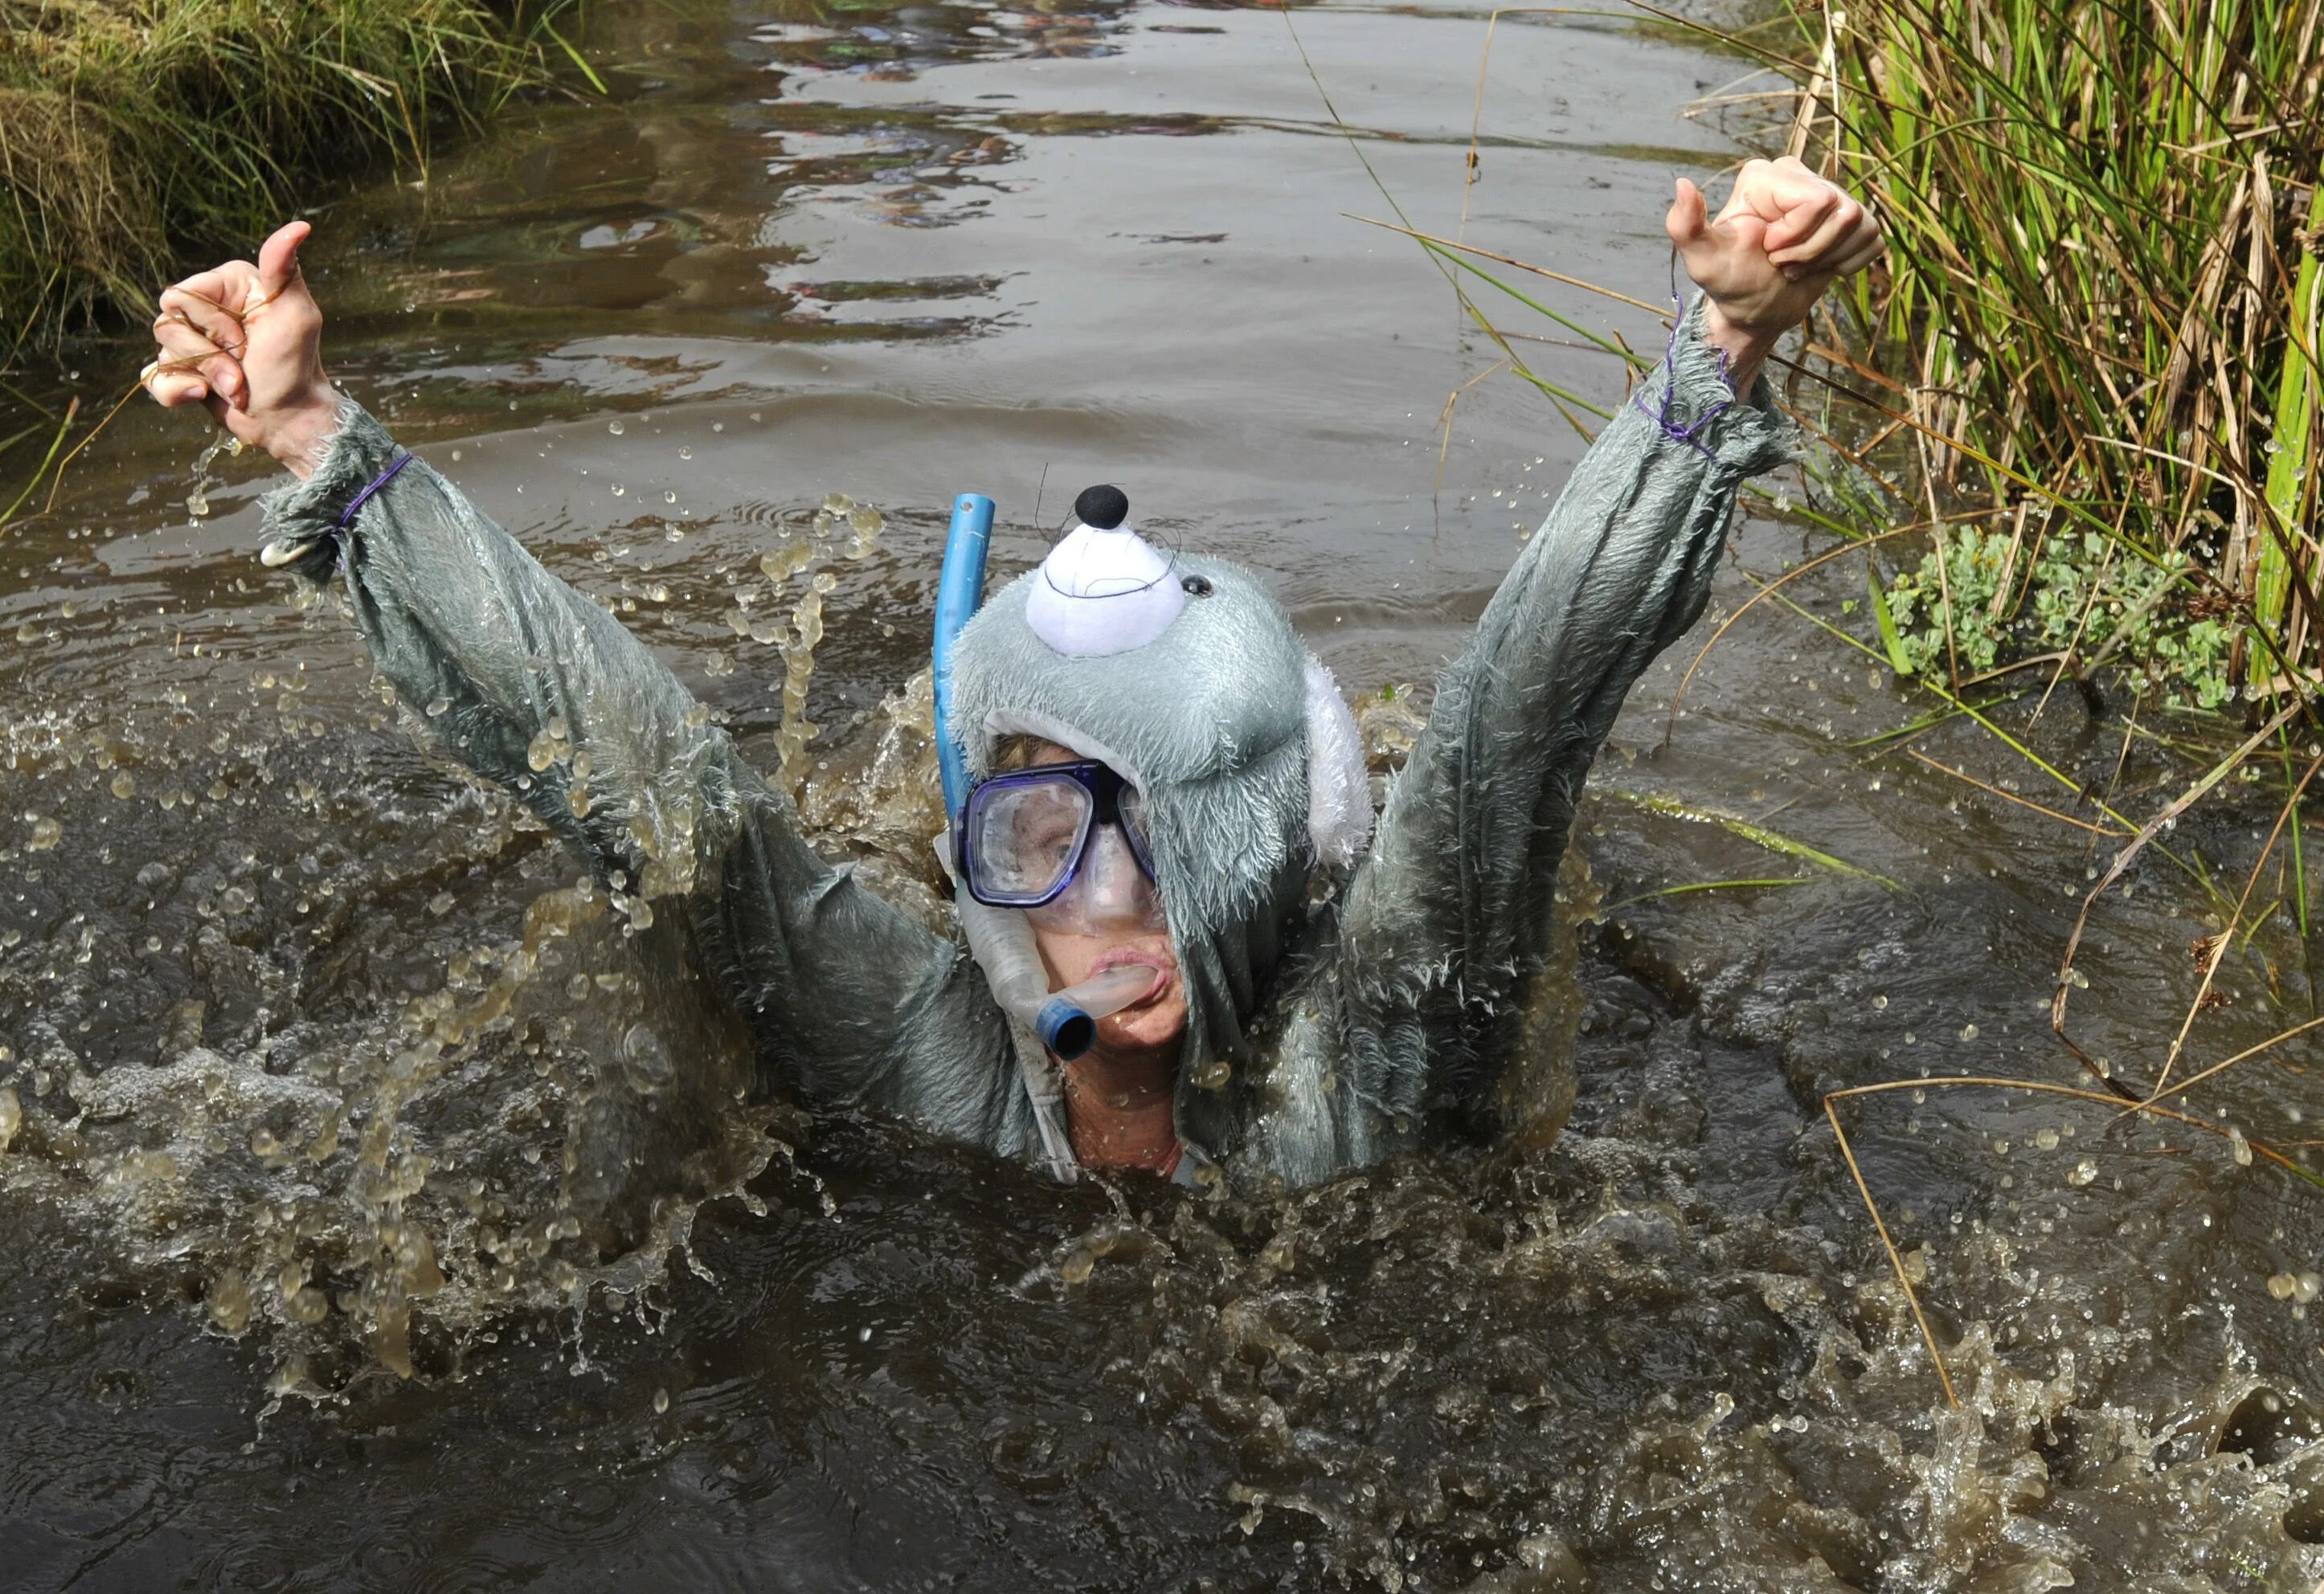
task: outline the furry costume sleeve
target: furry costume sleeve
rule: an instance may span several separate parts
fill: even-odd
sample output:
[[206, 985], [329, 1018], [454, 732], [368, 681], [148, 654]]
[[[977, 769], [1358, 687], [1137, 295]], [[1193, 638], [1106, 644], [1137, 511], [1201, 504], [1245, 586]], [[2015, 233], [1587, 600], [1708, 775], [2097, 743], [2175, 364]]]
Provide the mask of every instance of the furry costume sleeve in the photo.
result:
[[1389, 1121], [1473, 1110], [1509, 1058], [1527, 990], [1547, 947], [1554, 885], [1584, 779], [1628, 693], [1651, 660], [1702, 613], [1740, 482], [1789, 458], [1788, 436], [1762, 381], [1747, 401], [1728, 386], [1724, 357], [1700, 336], [1700, 300], [1673, 339], [1669, 359], [1602, 430], [1485, 611], [1474, 638], [1441, 681], [1429, 723], [1388, 796], [1370, 855], [1347, 891], [1335, 954], [1353, 1090]]
[[[444, 751], [512, 790], [639, 912], [682, 914], [706, 963], [752, 1028], [761, 1060], [816, 1099], [876, 1104], [914, 1118], [942, 1133], [1010, 1150], [1025, 1131], [1010, 1092], [1006, 1024], [967, 956], [817, 856], [799, 835], [789, 799], [764, 784], [678, 679], [604, 609], [556, 578], [446, 479], [418, 461], [377, 484], [401, 453], [380, 424], [353, 401], [343, 401], [339, 428], [312, 480], [270, 494], [265, 510], [277, 537], [268, 558], [323, 580], [337, 567], [380, 672], [438, 734]], [[377, 489], [344, 528], [339, 522], [367, 482]]]

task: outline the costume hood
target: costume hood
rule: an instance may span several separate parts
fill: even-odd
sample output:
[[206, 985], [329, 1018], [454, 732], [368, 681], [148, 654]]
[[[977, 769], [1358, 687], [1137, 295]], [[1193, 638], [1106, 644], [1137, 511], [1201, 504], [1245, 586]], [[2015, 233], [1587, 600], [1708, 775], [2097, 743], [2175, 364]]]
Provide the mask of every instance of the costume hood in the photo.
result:
[[990, 774], [995, 743], [1010, 733], [1032, 733], [1111, 765], [1142, 792], [1161, 898], [1190, 1004], [1177, 1086], [1178, 1132], [1204, 1155], [1224, 1156], [1234, 1125], [1248, 1119], [1234, 1098], [1250, 1088], [1249, 1022], [1303, 909], [1310, 867], [1351, 865], [1369, 837], [1371, 817], [1368, 780], [1354, 721], [1330, 673], [1297, 639], [1286, 614], [1251, 575], [1221, 559], [1160, 553], [1127, 525], [1127, 500], [1113, 488], [1091, 488], [1076, 501], [1076, 522], [1043, 564], [997, 592], [963, 629], [954, 651], [951, 726], [973, 779]]

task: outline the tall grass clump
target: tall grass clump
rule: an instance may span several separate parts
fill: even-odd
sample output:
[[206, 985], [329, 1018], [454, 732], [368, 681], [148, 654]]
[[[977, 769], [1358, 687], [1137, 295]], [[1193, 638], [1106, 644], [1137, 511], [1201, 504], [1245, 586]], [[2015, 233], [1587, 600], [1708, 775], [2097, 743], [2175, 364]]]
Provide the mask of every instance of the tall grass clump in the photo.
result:
[[448, 123], [478, 124], [514, 93], [545, 80], [544, 38], [564, 45], [552, 23], [566, 0], [0, 0], [0, 316], [14, 346], [50, 346], [71, 330], [110, 315], [150, 313], [151, 293], [186, 261], [246, 251], [269, 226], [314, 193], [300, 186], [392, 159], [424, 171], [430, 134]]
[[2324, 226], [2321, 0], [1877, 0], [1863, 5], [1793, 1], [1806, 48], [1787, 64], [1806, 85], [1794, 138], [1880, 207], [1894, 242], [1886, 290], [1858, 290], [1862, 357], [1897, 381], [1928, 510], [1989, 503], [1988, 529], [1951, 530], [1892, 594], [1908, 662], [1950, 668], [2038, 646], [2081, 673], [2109, 660], [2137, 665], [2172, 697], [2217, 706], [2232, 695], [2313, 696], [2324, 660], [2324, 541], [2319, 541], [2319, 226]]

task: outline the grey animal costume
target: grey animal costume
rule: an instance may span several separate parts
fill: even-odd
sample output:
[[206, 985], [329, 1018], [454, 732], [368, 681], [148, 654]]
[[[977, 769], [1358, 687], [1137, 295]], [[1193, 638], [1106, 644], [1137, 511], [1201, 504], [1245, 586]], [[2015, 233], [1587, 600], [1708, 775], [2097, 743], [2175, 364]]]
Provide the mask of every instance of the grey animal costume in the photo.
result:
[[[1319, 840], [1304, 692], [1309, 661], [1281, 612], [1249, 576], [1216, 560], [1180, 561], [1211, 584], [1148, 645], [1099, 659], [1047, 658], [1022, 619], [1029, 576], [997, 593], [960, 639], [953, 721], [978, 772], [1001, 732], [1060, 727], [1082, 751], [1102, 746], [1146, 795], [1159, 886], [1189, 999], [1176, 1111], [1190, 1168], [1275, 1173], [1297, 1184], [1416, 1147], [1446, 1123], [1471, 1123], [1521, 1037], [1528, 983], [1545, 955], [1554, 880], [1583, 779], [1634, 680], [1702, 612], [1739, 482], [1787, 458], [1786, 433], [1762, 387], [1737, 401], [1696, 311], [1684, 319], [1665, 365], [1606, 427], [1487, 608], [1473, 640], [1441, 681], [1431, 717], [1342, 889], [1317, 908], [1306, 900]], [[751, 1025], [763, 1068], [811, 1101], [866, 1104], [1010, 1157], [1044, 1157], [1033, 1078], [973, 959], [819, 857], [800, 834], [792, 805], [753, 773], [678, 681], [605, 611], [553, 577], [446, 479], [416, 462], [346, 513], [401, 451], [375, 420], [351, 401], [314, 477], [269, 496], [272, 558], [321, 578], [339, 568], [378, 667], [409, 705], [435, 705], [447, 751], [508, 786], [609, 880], [687, 915], [722, 987]], [[572, 756], [537, 770], [529, 751], [555, 721]]]

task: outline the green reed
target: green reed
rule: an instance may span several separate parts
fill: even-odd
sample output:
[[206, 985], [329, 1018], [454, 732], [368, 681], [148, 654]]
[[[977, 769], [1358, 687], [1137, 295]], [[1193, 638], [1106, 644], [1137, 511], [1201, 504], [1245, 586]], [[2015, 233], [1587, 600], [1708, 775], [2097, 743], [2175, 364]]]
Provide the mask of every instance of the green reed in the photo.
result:
[[[1986, 579], [1974, 604], [1943, 601], [1950, 638], [1984, 643], [2024, 619], [2080, 672], [2111, 656], [2161, 677], [2201, 668], [2215, 702], [2223, 678], [2258, 696], [2313, 694], [2324, 638], [2319, 618], [2317, 343], [2324, 149], [2319, 0], [1878, 0], [1860, 7], [1794, 3], [1806, 51], [1787, 64], [1806, 87], [1792, 141], [1880, 207], [1895, 245], [1885, 284], [1853, 295], [1859, 355], [1899, 380], [1923, 492], [1991, 505], [1996, 519], [1972, 556]], [[2226, 656], [2193, 664], [2166, 650], [2206, 650], [2208, 621]], [[1947, 571], [1914, 594], [1933, 608]]]
[[0, 338], [8, 339], [0, 364], [96, 321], [150, 313], [152, 291], [190, 261], [248, 252], [263, 233], [318, 196], [313, 185], [385, 161], [424, 179], [431, 134], [449, 124], [478, 124], [514, 94], [548, 80], [548, 47], [571, 51], [553, 24], [569, 0], [0, 0]]

